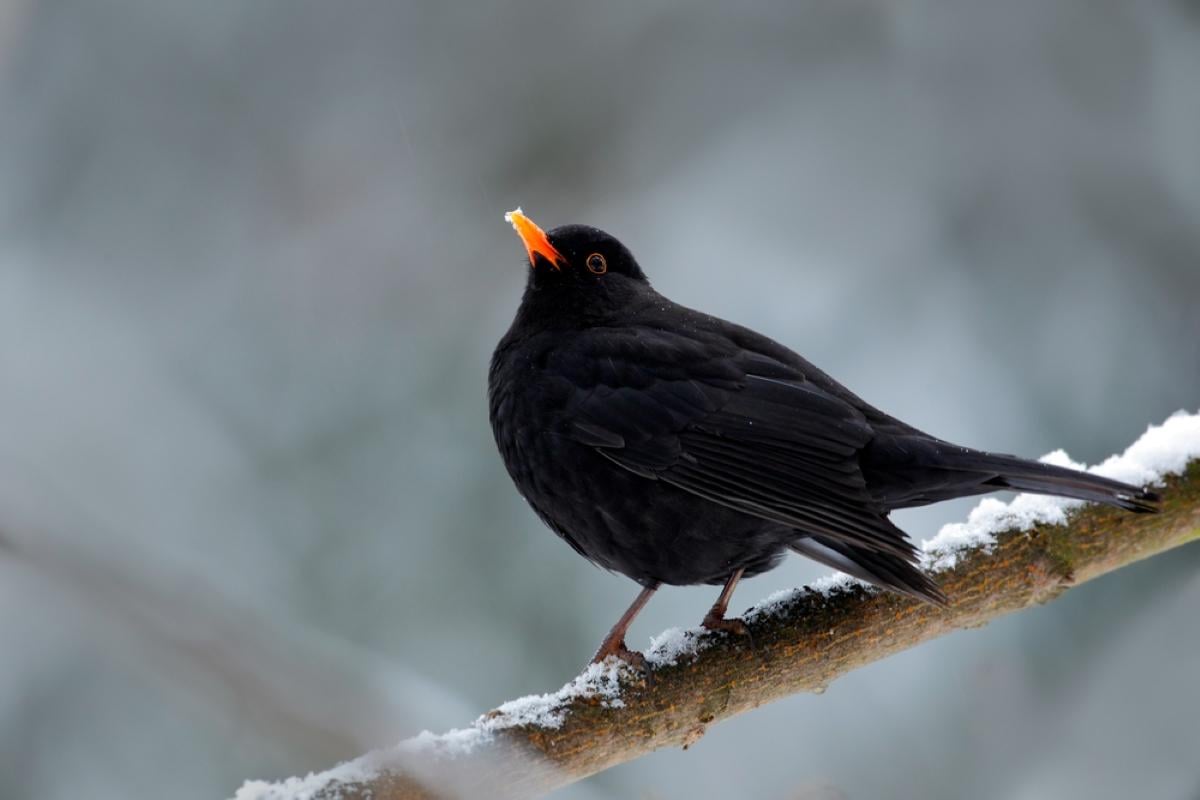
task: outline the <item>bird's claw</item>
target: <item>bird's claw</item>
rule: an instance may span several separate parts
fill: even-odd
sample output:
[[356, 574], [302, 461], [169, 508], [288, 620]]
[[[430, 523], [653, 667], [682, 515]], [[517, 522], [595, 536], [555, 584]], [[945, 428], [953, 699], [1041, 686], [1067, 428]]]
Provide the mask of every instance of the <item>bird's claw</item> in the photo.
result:
[[743, 637], [750, 637], [751, 633], [749, 627], [741, 619], [735, 618], [730, 619], [716, 616], [710, 614], [703, 619], [702, 626], [708, 630], [724, 632]]
[[644, 655], [638, 651], [630, 650], [626, 645], [623, 639], [614, 642], [608, 641], [604, 642], [594, 655], [591, 663], [595, 664], [604, 662], [608, 657], [616, 657], [644, 675], [648, 673], [648, 666]]
[[701, 623], [702, 627], [711, 632], [722, 632], [745, 638], [752, 650], [757, 650], [753, 635], [748, 625], [739, 618], [726, 618], [710, 612]]

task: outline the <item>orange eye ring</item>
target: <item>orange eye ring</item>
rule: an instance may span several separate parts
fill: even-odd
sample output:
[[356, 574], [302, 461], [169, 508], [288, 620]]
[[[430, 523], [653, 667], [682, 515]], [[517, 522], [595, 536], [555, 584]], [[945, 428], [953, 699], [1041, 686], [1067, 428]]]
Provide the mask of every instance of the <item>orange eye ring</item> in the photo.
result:
[[594, 274], [601, 275], [607, 271], [607, 266], [606, 261], [603, 255], [599, 253], [593, 253], [586, 258], [586, 265], [590, 272]]

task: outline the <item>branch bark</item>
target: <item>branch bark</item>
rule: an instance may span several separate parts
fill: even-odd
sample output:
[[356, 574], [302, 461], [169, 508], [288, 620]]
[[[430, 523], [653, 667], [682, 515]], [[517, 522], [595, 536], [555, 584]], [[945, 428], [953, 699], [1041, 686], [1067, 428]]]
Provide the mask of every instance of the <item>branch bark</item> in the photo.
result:
[[[383, 753], [367, 776], [353, 774], [310, 776], [307, 796], [343, 799], [408, 800], [449, 797], [534, 797], [665, 746], [689, 746], [701, 737], [709, 725], [793, 693], [823, 690], [831, 681], [849, 671], [960, 628], [979, 627], [1005, 614], [1051, 601], [1070, 588], [1200, 537], [1200, 460], [1193, 460], [1182, 475], [1165, 478], [1162, 513], [1138, 515], [1091, 505], [1070, 513], [1066, 524], [1001, 532], [994, 546], [961, 554], [954, 567], [937, 575], [952, 604], [945, 609], [852, 584], [839, 592], [801, 591], [769, 613], [748, 615], [754, 646], [720, 635], [680, 664], [654, 667], [646, 680], [625, 674], [618, 708], [596, 696], [568, 698], [557, 727], [524, 723], [491, 731], [464, 754], [445, 746], [411, 748], [388, 763]], [[285, 785], [248, 784], [238, 797], [292, 797]], [[502, 721], [506, 711], [496, 710], [480, 719]]]

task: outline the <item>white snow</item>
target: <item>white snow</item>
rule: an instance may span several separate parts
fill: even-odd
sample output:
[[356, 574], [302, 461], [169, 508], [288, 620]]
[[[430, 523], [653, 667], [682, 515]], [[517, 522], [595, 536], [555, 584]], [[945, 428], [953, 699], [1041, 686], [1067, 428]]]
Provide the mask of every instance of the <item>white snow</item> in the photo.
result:
[[377, 764], [384, 751], [374, 751], [356, 759], [346, 762], [322, 773], [310, 773], [304, 777], [294, 777], [275, 783], [258, 780], [246, 781], [237, 792], [233, 800], [311, 800], [316, 797], [318, 792], [333, 784], [346, 786], [369, 781], [378, 775], [379, 768]]
[[1096, 474], [1136, 485], [1159, 484], [1164, 476], [1181, 474], [1190, 462], [1200, 457], [1200, 413], [1190, 414], [1182, 410], [1169, 417], [1162, 425], [1149, 427], [1147, 431], [1121, 455], [1112, 456], [1090, 471]]
[[705, 632], [702, 628], [685, 629], [673, 626], [652, 638], [649, 646], [644, 655], [648, 665], [655, 667], [672, 666], [678, 663], [681, 658], [693, 656], [702, 650], [716, 638], [704, 636]]
[[766, 618], [782, 614], [795, 601], [811, 593], [815, 593], [827, 598], [856, 587], [863, 587], [871, 589], [870, 585], [859, 579], [841, 572], [835, 572], [816, 579], [801, 587], [778, 590], [759, 601], [742, 615], [743, 619], [748, 621], [760, 618]]
[[985, 498], [969, 513], [967, 521], [962, 523], [950, 523], [943, 526], [933, 538], [922, 541], [920, 548], [920, 564], [926, 571], [937, 572], [953, 568], [957, 564], [959, 556], [968, 551], [978, 549], [990, 551], [996, 542], [995, 533], [1007, 530], [1027, 531], [1039, 524], [1063, 524], [1066, 520], [1066, 510], [1083, 504], [1079, 501], [1047, 496], [1022, 494], [1009, 503], [992, 498]]
[[562, 725], [569, 707], [576, 699], [596, 699], [602, 707], [623, 708], [624, 702], [620, 696], [620, 677], [632, 667], [612, 657], [599, 664], [591, 664], [579, 675], [556, 692], [538, 695], [529, 695], [506, 702], [493, 711], [478, 718], [467, 728], [455, 729], [443, 734], [435, 734], [425, 731], [401, 744], [401, 749], [410, 754], [431, 754], [452, 758], [468, 754], [481, 744], [491, 739], [497, 731], [522, 726], [533, 726], [545, 729], [557, 729]]
[[[368, 781], [387, 765], [395, 766], [414, 755], [453, 758], [467, 755], [505, 729], [527, 725], [553, 729], [561, 727], [571, 704], [581, 698], [596, 699], [604, 707], [622, 708], [620, 678], [632, 668], [614, 659], [592, 666], [554, 693], [522, 697], [478, 718], [471, 726], [436, 735], [427, 730], [390, 751], [375, 751], [324, 772], [278, 782], [249, 781], [240, 788], [234, 800], [311, 800], [317, 791], [333, 784], [352, 784]], [[1079, 501], [1023, 494], [1008, 503], [991, 498], [984, 499], [971, 511], [966, 522], [944, 525], [936, 536], [921, 543], [921, 566], [934, 572], [952, 568], [960, 556], [970, 550], [995, 546], [997, 533], [1010, 530], [1028, 530], [1038, 524], [1062, 524], [1069, 510], [1084, 504]], [[1200, 458], [1200, 415], [1178, 411], [1161, 425], [1153, 426], [1121, 455], [1115, 455], [1088, 471], [1135, 485], [1158, 485], [1166, 475], [1182, 473], [1189, 462]], [[705, 649], [720, 638], [700, 629], [671, 628], [653, 638], [644, 656], [650, 666], [670, 666]], [[763, 599], [744, 616], [748, 618], [776, 615], [795, 599], [813, 590], [827, 597], [864, 583], [843, 573], [833, 573], [801, 589], [782, 590]], [[1042, 460], [1056, 465], [1083, 468], [1060, 450], [1045, 455]]]
[[[1021, 494], [1009, 503], [986, 497], [970, 512], [966, 523], [953, 523], [943, 526], [936, 536], [921, 543], [921, 563], [926, 570], [936, 572], [955, 567], [960, 555], [969, 550], [980, 548], [989, 549], [996, 543], [995, 534], [1007, 530], [1027, 531], [1039, 524], [1064, 524], [1067, 519], [1067, 512], [1083, 505], [1082, 501], [1039, 495]], [[1121, 455], [1115, 455], [1086, 471], [1137, 486], [1160, 485], [1165, 476], [1182, 472], [1189, 461], [1200, 458], [1200, 415], [1178, 411], [1161, 425], [1153, 425]], [[1057, 450], [1041, 458], [1042, 462], [1083, 470], [1085, 465], [1072, 461], [1063, 450]]]
[[486, 730], [491, 731], [525, 725], [534, 725], [545, 728], [557, 728], [561, 726], [567, 706], [577, 699], [586, 698], [598, 699], [603, 707], [620, 707], [625, 704], [620, 698], [620, 675], [630, 669], [625, 663], [613, 657], [599, 664], [591, 664], [578, 676], [555, 693], [528, 696], [507, 702], [498, 708], [498, 714], [489, 719], [480, 718]]

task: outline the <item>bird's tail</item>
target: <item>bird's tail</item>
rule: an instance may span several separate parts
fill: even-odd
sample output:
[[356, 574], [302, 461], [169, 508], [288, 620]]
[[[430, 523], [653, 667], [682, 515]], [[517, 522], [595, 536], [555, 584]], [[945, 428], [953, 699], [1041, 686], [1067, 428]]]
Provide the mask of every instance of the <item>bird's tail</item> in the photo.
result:
[[981, 465], [993, 465], [1001, 473], [993, 479], [997, 486], [1020, 491], [1061, 496], [1111, 505], [1139, 513], [1158, 512], [1159, 496], [1152, 491], [1081, 471], [1014, 457], [982, 453]]
[[1140, 513], [1155, 512], [1160, 498], [1154, 492], [1093, 474], [1009, 455], [990, 453], [957, 446], [931, 438], [904, 436], [875, 440], [864, 453], [863, 465], [871, 490], [890, 508], [910, 507], [952, 498], [1008, 490], [1059, 496], [1101, 503]]

